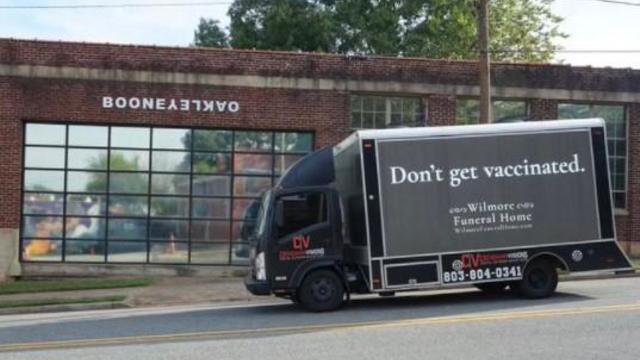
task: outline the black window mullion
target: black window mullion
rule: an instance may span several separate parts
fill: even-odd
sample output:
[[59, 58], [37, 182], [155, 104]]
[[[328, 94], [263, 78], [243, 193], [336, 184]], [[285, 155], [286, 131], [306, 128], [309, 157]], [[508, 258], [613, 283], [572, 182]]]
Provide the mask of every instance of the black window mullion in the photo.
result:
[[153, 158], [154, 153], [153, 145], [154, 131], [155, 127], [149, 127], [149, 157], [148, 178], [147, 199], [146, 234], [146, 263], [150, 263], [151, 241], [150, 242], [151, 222], [151, 192], [152, 180]]
[[193, 128], [189, 129], [191, 142], [190, 140], [189, 157], [190, 164], [189, 179], [188, 206], [188, 219], [187, 238], [188, 242], [187, 246], [188, 254], [187, 263], [191, 265], [192, 251], [192, 240], [191, 236], [192, 232], [192, 221], [193, 213], [192, 215], [193, 197], [193, 178], [194, 170], [193, 168], [194, 154], [195, 132]]
[[68, 159], [69, 125], [65, 125], [65, 157], [64, 161], [63, 192], [63, 202], [62, 225], [62, 248], [61, 261], [65, 263], [66, 255], [66, 244], [67, 242], [66, 229], [67, 197], [67, 182], [68, 172], [67, 168], [68, 164]]
[[236, 132], [234, 129], [231, 136], [231, 147], [232, 151], [231, 156], [230, 169], [231, 171], [229, 175], [231, 179], [230, 184], [230, 191], [229, 193], [231, 197], [229, 211], [228, 215], [229, 231], [229, 237], [227, 242], [228, 260], [227, 264], [231, 264], [232, 256], [233, 229], [233, 221], [232, 221], [235, 203], [235, 197], [233, 192], [234, 188], [235, 178], [235, 166], [236, 144], [235, 145], [236, 137]]
[[109, 220], [110, 194], [111, 196], [110, 187], [110, 181], [111, 173], [110, 168], [111, 140], [111, 126], [108, 127], [107, 146], [107, 159], [106, 180], [105, 199], [106, 203], [105, 214], [106, 217], [105, 222], [105, 262], [108, 262], [109, 246]]

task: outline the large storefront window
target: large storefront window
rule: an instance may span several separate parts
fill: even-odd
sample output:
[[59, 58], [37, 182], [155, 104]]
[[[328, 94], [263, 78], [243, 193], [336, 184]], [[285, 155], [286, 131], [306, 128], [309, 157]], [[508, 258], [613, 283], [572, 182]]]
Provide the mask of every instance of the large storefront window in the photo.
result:
[[[523, 121], [527, 119], [527, 105], [526, 101], [512, 100], [492, 100], [492, 122], [502, 122]], [[456, 100], [456, 124], [461, 125], [478, 124], [480, 116], [480, 103], [478, 99], [474, 98], [460, 98]]]
[[626, 113], [624, 105], [612, 105], [569, 103], [560, 103], [558, 109], [559, 118], [563, 119], [586, 118], [592, 118], [596, 117], [605, 119], [607, 136], [611, 185], [615, 207], [622, 209], [626, 208], [626, 186], [627, 152], [627, 136]]
[[25, 127], [24, 176], [21, 241], [23, 261], [141, 263], [247, 264], [248, 256], [248, 235], [252, 232], [261, 193], [272, 186], [285, 169], [313, 149], [312, 133], [220, 130], [183, 128], [102, 126], [28, 123]]
[[352, 95], [350, 99], [351, 103], [351, 127], [354, 129], [383, 128], [425, 126], [425, 106], [420, 98], [410, 97], [394, 97], [359, 95]]

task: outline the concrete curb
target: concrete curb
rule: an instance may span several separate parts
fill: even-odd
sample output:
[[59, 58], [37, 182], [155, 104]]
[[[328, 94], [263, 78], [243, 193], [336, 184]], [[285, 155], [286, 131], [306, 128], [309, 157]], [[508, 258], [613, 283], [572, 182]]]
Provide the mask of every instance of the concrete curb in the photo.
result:
[[630, 270], [620, 271], [613, 273], [584, 274], [559, 275], [559, 281], [573, 281], [594, 280], [607, 279], [636, 277], [640, 277], [640, 272], [636, 269]]
[[77, 304], [68, 304], [52, 305], [34, 306], [0, 309], [0, 315], [30, 314], [31, 313], [44, 313], [55, 312], [76, 311], [97, 310], [118, 309], [128, 308], [132, 307], [122, 302], [99, 302], [101, 303]]

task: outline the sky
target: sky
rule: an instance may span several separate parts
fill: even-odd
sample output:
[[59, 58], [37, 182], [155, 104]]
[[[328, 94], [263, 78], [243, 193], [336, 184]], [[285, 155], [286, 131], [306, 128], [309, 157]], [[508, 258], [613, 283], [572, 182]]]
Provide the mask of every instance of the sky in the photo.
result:
[[[137, 3], [198, 2], [194, 0], [57, 0], [0, 0], [0, 37], [6, 38], [60, 40], [133, 44], [149, 44], [175, 46], [188, 46], [193, 40], [193, 34], [200, 17], [219, 19], [224, 27], [230, 23], [226, 14], [231, 0], [207, 1], [219, 4], [184, 7], [93, 9], [2, 9], [1, 6], [23, 5], [102, 4]], [[638, 52], [622, 54], [608, 53], [558, 53], [554, 61], [568, 64], [640, 69], [640, 6], [625, 6], [590, 0], [555, 0], [551, 10], [565, 19], [559, 29], [570, 36], [558, 42], [565, 50], [639, 50]], [[625, 0], [639, 4], [640, 0]]]

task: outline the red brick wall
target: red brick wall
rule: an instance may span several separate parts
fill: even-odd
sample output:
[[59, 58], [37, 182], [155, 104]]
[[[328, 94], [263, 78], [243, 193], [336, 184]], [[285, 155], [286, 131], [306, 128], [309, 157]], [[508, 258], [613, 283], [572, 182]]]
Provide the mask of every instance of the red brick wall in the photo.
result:
[[427, 122], [428, 126], [436, 126], [455, 125], [456, 109], [456, 101], [455, 96], [445, 95], [431, 95], [427, 97], [428, 117]]
[[529, 115], [531, 119], [538, 120], [545, 120], [558, 119], [558, 101], [554, 100], [546, 99], [531, 99], [528, 101], [529, 109]]
[[[348, 96], [343, 93], [330, 91], [318, 92], [275, 89], [231, 88], [191, 86], [148, 85], [136, 83], [116, 83], [34, 79], [9, 80], [0, 78], [0, 143], [4, 160], [0, 162], [0, 187], [2, 191], [2, 200], [0, 204], [0, 227], [18, 228], [19, 224], [21, 177], [22, 124], [25, 120], [93, 123], [162, 125], [177, 126], [197, 126], [217, 128], [288, 130], [311, 131], [315, 133], [315, 148], [336, 144], [350, 133], [348, 126]], [[236, 100], [241, 104], [238, 113], [209, 113], [115, 109], [102, 109], [102, 96], [123, 96], [201, 99]]]

